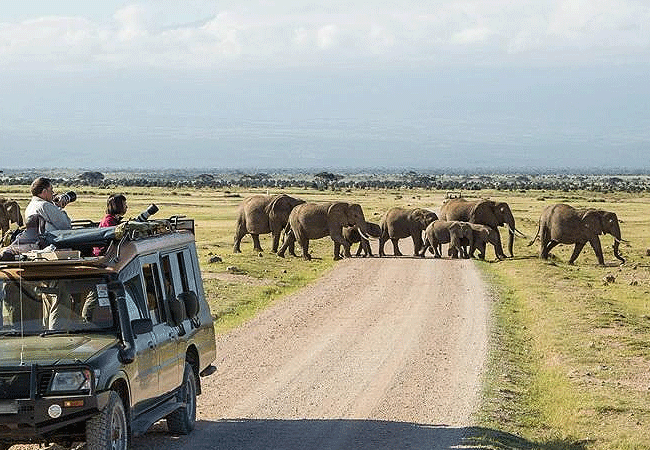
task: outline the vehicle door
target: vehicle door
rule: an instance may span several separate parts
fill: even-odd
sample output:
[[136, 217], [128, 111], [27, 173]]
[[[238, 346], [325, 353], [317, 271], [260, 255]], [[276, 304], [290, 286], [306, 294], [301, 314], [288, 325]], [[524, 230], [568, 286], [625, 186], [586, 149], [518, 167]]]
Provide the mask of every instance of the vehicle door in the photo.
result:
[[163, 287], [159, 253], [140, 257], [142, 272], [145, 288], [145, 296], [148, 313], [153, 323], [153, 331], [155, 335], [159, 366], [159, 391], [161, 395], [169, 392], [180, 386], [182, 379], [182, 373], [179, 360], [185, 355], [178, 355], [178, 329], [169, 324], [170, 313], [166, 301], [167, 296]]
[[[132, 403], [134, 412], [137, 416], [140, 411], [145, 410], [152, 406], [159, 394], [159, 361], [156, 345], [156, 337], [152, 331], [134, 333], [135, 346], [136, 352], [135, 361], [127, 366], [130, 378]], [[144, 286], [139, 267], [134, 264], [133, 270], [122, 272], [128, 278], [124, 280], [126, 303], [131, 324], [135, 320], [149, 318], [144, 297]]]

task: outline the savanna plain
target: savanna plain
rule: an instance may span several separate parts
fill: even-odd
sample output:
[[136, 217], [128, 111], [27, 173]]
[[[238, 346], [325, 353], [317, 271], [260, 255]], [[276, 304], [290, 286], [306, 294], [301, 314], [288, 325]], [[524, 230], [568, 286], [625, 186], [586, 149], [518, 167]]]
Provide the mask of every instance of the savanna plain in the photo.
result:
[[[514, 257], [497, 262], [492, 248], [488, 248], [486, 261], [474, 261], [494, 295], [491, 310], [490, 352], [483, 382], [482, 403], [476, 417], [476, 445], [471, 448], [569, 450], [594, 449], [650, 449], [650, 333], [650, 193], [567, 191], [481, 191], [462, 192], [467, 199], [486, 198], [508, 202], [515, 217], [517, 228], [529, 237], [515, 240]], [[250, 235], [242, 243], [242, 253], [233, 255], [232, 248], [237, 208], [244, 197], [267, 190], [221, 189], [110, 188], [73, 187], [79, 199], [66, 208], [73, 219], [101, 219], [108, 193], [125, 192], [130, 207], [126, 217], [135, 216], [153, 202], [161, 209], [156, 218], [183, 215], [196, 219], [197, 242], [207, 297], [216, 320], [216, 331], [222, 334], [254, 316], [259, 310], [309, 284], [333, 268], [331, 239], [327, 238], [311, 242], [312, 262], [292, 257], [280, 258], [270, 252], [270, 235], [262, 236], [263, 253], [253, 251]], [[545, 206], [556, 203], [614, 211], [620, 220], [623, 240], [621, 251], [627, 262], [621, 266], [612, 254], [612, 236], [600, 236], [607, 265], [599, 266], [590, 245], [586, 245], [574, 266], [568, 264], [573, 246], [557, 246], [548, 261], [538, 259], [539, 241], [527, 246], [536, 232], [539, 215]], [[361, 204], [367, 220], [379, 223], [382, 214], [392, 206], [431, 208], [438, 211], [447, 192], [415, 189], [374, 190], [338, 190], [290, 189], [280, 191], [310, 201], [342, 200]], [[28, 186], [3, 186], [1, 195], [17, 199], [23, 208], [29, 200]], [[508, 238], [502, 229], [502, 241]], [[55, 186], [61, 192], [66, 186]]]

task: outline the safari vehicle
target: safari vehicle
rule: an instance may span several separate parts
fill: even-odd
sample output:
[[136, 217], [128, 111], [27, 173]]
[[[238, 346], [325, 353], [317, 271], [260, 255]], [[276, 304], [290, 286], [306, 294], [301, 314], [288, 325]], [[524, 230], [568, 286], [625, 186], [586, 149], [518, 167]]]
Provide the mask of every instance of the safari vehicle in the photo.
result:
[[[18, 443], [56, 443], [67, 446], [86, 440], [88, 449], [127, 449], [131, 436], [144, 433], [154, 423], [165, 418], [170, 433], [187, 434], [195, 427], [196, 395], [201, 393], [200, 377], [214, 373], [215, 338], [211, 313], [205, 300], [195, 244], [193, 219], [172, 218], [147, 222], [126, 222], [113, 228], [81, 227], [47, 234], [48, 249], [20, 255], [20, 260], [0, 263], [0, 450]], [[107, 246], [105, 256], [91, 257], [93, 246]]]

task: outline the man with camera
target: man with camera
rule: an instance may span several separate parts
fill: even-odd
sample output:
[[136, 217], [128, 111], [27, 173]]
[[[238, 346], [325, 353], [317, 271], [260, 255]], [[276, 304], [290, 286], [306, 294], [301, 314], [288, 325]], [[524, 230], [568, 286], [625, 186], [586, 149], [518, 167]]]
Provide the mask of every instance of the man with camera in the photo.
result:
[[71, 221], [63, 208], [69, 203], [76, 200], [76, 194], [72, 191], [55, 196], [53, 191], [53, 187], [50, 179], [43, 177], [39, 177], [32, 182], [31, 187], [32, 198], [25, 211], [25, 230], [20, 233], [9, 246], [1, 251], [0, 256], [1, 260], [13, 259], [15, 254], [41, 248], [41, 236], [47, 231], [71, 229]]
[[54, 196], [53, 187], [50, 179], [43, 177], [39, 177], [34, 180], [31, 185], [32, 198], [25, 211], [26, 218], [25, 222], [28, 229], [30, 228], [30, 220], [38, 220], [33, 216], [37, 216], [44, 222], [35, 228], [39, 228], [39, 234], [49, 231], [71, 229], [71, 221], [67, 214], [63, 208], [72, 201], [76, 200], [76, 195], [72, 192]]

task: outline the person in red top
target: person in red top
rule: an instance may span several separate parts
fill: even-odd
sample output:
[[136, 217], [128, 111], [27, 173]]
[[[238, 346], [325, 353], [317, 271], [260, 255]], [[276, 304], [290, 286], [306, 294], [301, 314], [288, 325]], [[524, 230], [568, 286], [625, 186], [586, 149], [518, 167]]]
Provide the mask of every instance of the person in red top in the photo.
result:
[[[107, 200], [106, 214], [99, 223], [99, 227], [108, 227], [118, 225], [126, 213], [128, 207], [126, 197], [122, 194], [111, 194]], [[96, 256], [102, 255], [105, 250], [105, 247], [95, 247], [92, 253]]]

